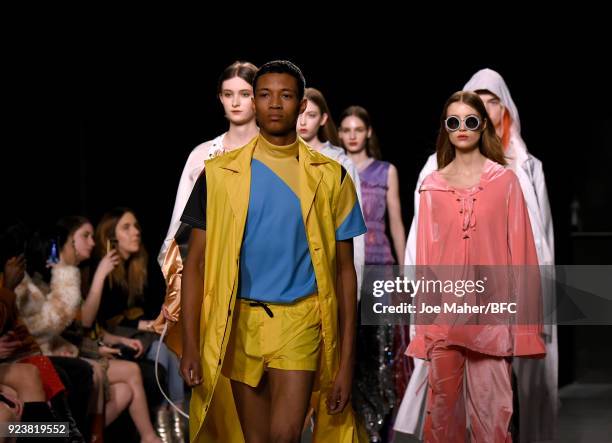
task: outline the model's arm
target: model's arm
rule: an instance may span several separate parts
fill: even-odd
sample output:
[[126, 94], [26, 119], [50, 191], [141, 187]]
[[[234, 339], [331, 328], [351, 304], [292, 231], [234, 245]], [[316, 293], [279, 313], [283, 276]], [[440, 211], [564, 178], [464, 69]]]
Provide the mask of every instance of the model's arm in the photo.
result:
[[208, 158], [208, 153], [211, 143], [207, 142], [195, 147], [189, 155], [182, 172], [177, 190], [170, 223], [167, 233], [158, 256], [158, 263], [163, 268], [164, 261], [169, 247], [174, 239], [178, 229], [181, 224], [180, 220], [188, 200], [196, 182], [204, 167], [204, 160]]
[[188, 253], [185, 261], [181, 286], [181, 314], [183, 318], [182, 327], [183, 354], [181, 360], [181, 374], [186, 383], [192, 387], [202, 382], [202, 372], [200, 358], [200, 317], [203, 300], [204, 276], [204, 255], [206, 244], [206, 230], [194, 228], [191, 232], [188, 247]]
[[338, 332], [338, 344], [340, 351], [340, 363], [333, 387], [327, 400], [329, 414], [336, 414], [343, 411], [350, 398], [355, 354], [355, 340], [357, 308], [356, 283], [356, 276], [353, 259], [353, 248], [352, 239], [336, 242], [337, 276], [336, 288], [337, 286], [338, 316], [339, 323]]
[[390, 230], [395, 252], [400, 266], [403, 266], [404, 260], [406, 241], [405, 228], [402, 220], [401, 207], [399, 192], [399, 183], [397, 170], [392, 164], [389, 169], [388, 180], [387, 205], [390, 223]]

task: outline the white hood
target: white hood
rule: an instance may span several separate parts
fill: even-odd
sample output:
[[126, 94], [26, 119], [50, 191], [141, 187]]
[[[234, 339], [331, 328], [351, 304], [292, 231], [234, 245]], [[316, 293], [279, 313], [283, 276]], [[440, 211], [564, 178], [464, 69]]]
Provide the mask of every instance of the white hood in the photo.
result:
[[502, 103], [509, 112], [512, 119], [514, 128], [519, 135], [520, 133], [520, 120], [517, 108], [512, 98], [509, 90], [502, 76], [494, 70], [486, 68], [475, 73], [462, 89], [465, 91], [474, 91], [484, 89], [488, 90], [499, 97]]
[[494, 70], [486, 68], [475, 73], [462, 89], [465, 91], [475, 91], [485, 89], [499, 97], [502, 104], [507, 110], [512, 120], [512, 124], [510, 130], [510, 142], [513, 146], [516, 155], [521, 157], [517, 160], [524, 161], [527, 150], [526, 145], [521, 136], [520, 117], [516, 106], [512, 98], [508, 87], [502, 76]]

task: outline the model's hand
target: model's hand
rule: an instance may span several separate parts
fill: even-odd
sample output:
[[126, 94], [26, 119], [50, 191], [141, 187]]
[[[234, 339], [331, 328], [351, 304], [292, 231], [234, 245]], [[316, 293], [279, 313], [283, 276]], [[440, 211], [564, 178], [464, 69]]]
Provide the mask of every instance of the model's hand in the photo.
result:
[[200, 355], [195, 347], [193, 347], [184, 349], [180, 364], [180, 372], [182, 377], [189, 387], [193, 387], [202, 383], [202, 372]]
[[350, 399], [350, 397], [352, 386], [352, 367], [348, 366], [341, 366], [337, 374], [332, 388], [327, 399], [327, 408], [330, 415], [338, 414], [342, 412]]

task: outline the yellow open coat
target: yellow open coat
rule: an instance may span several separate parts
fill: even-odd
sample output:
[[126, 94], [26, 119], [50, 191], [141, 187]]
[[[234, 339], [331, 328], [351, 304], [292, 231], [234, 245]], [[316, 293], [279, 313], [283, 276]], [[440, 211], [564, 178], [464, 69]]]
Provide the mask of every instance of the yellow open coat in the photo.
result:
[[[233, 313], [238, 287], [240, 253], [249, 202], [251, 175], [251, 160], [258, 137], [246, 146], [206, 162], [207, 204], [206, 212], [207, 234], [205, 260], [204, 302], [201, 313], [201, 352], [204, 383], [193, 390], [190, 408], [190, 441], [231, 443], [244, 441], [234, 404], [229, 379], [220, 374], [232, 325]], [[324, 403], [339, 366], [338, 328], [338, 308], [335, 290], [336, 267], [335, 212], [341, 181], [341, 165], [313, 151], [300, 139], [299, 146], [299, 180], [301, 207], [317, 284], [321, 313], [323, 342], [320, 367], [312, 401], [317, 417], [313, 441], [341, 443], [357, 441], [357, 430], [353, 411], [349, 404], [341, 415], [330, 416]]]

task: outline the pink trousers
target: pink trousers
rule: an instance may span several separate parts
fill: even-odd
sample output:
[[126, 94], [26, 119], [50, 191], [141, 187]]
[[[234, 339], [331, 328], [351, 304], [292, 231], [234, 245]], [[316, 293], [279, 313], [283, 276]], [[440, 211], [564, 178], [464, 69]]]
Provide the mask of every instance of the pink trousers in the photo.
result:
[[507, 359], [478, 353], [462, 347], [441, 343], [434, 345], [430, 351], [429, 374], [429, 382], [424, 429], [424, 442], [429, 443], [446, 442], [461, 443], [466, 441], [468, 432], [470, 443], [502, 443], [511, 442], [511, 436], [508, 429], [512, 414], [511, 366]]

